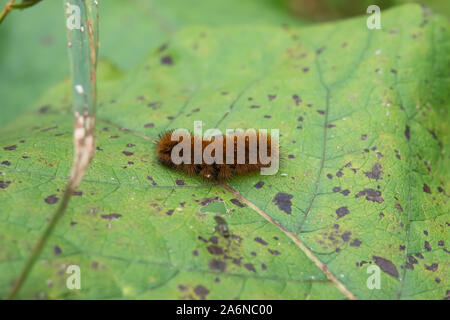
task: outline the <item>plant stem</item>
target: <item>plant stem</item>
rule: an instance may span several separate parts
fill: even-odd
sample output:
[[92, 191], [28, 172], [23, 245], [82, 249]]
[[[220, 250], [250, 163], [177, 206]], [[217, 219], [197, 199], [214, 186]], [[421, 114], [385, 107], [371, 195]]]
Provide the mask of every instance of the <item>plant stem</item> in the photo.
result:
[[65, 211], [67, 207], [74, 189], [71, 185], [70, 181], [65, 191], [61, 202], [55, 213], [50, 221], [41, 237], [32, 252], [20, 274], [18, 279], [15, 283], [10, 292], [6, 297], [6, 299], [15, 299], [18, 292], [27, 278], [36, 260], [40, 254], [44, 246], [56, 225], [59, 220]]
[[3, 10], [0, 15], [0, 24], [6, 17], [12, 9], [12, 5], [13, 5], [15, 0], [10, 0], [9, 3], [6, 4]]
[[43, 0], [31, 0], [33, 1], [23, 2], [19, 4], [13, 4], [11, 7], [14, 9], [24, 9], [32, 6], [38, 3]]
[[2, 22], [11, 11], [13, 9], [17, 9], [21, 10], [33, 6], [38, 3], [42, 1], [43, 0], [35, 0], [19, 3], [21, 4], [14, 4], [15, 0], [10, 0], [9, 3], [6, 4], [4, 9], [3, 10], [0, 14], [0, 25]]
[[[65, 0], [65, 13], [67, 19], [73, 18], [81, 23], [78, 27], [75, 22], [75, 28], [67, 21], [68, 31], [67, 35], [72, 78], [74, 121], [74, 160], [69, 181], [65, 190], [60, 204], [33, 250], [18, 278], [6, 299], [14, 299], [25, 282], [58, 222], [63, 215], [69, 203], [73, 193], [79, 185], [94, 155], [95, 147], [94, 136], [96, 97], [96, 73], [98, 45], [98, 25], [97, 0]], [[42, 0], [35, 0], [34, 4]]]

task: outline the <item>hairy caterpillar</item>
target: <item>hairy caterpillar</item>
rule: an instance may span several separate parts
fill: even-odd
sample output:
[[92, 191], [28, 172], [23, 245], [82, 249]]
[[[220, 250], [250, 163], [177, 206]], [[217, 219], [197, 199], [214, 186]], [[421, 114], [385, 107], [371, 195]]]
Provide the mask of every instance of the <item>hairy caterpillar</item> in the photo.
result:
[[[170, 168], [184, 172], [189, 175], [198, 175], [207, 180], [212, 181], [226, 181], [236, 176], [253, 173], [260, 171], [263, 174], [274, 174], [278, 169], [278, 143], [269, 135], [261, 131], [240, 131], [232, 134], [215, 136], [209, 138], [192, 135], [186, 130], [182, 136], [172, 136], [173, 130], [161, 134], [156, 146], [157, 157], [162, 164]], [[174, 154], [181, 156], [182, 160], [174, 161]], [[184, 142], [184, 149], [179, 147]], [[209, 153], [212, 157], [208, 158]]]

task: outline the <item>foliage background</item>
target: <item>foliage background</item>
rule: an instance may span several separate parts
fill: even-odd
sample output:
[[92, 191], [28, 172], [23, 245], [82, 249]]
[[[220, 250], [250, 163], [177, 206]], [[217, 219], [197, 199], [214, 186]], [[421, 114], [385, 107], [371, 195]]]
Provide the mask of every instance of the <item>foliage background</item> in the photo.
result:
[[[147, 0], [109, 0], [101, 2], [100, 11], [101, 21], [100, 36], [101, 42], [100, 57], [114, 64], [121, 70], [128, 70], [142, 61], [149, 52], [159, 46], [180, 28], [190, 25], [206, 25], [213, 26], [230, 25], [267, 24], [299, 26], [321, 21], [341, 18], [363, 12], [369, 4], [378, 4], [383, 8], [396, 4], [415, 2], [426, 4], [441, 13], [450, 16], [450, 7], [446, 1], [434, 0], [423, 1], [403, 0], [379, 1], [347, 1], [325, 0], [321, 1], [301, 0], [252, 0], [240, 1], [236, 0], [218, 1], [197, 0], [188, 2], [177, 0], [151, 1]], [[28, 108], [46, 89], [68, 76], [69, 72], [65, 34], [62, 1], [44, 1], [38, 5], [28, 10], [12, 12], [0, 29], [0, 95], [2, 103], [2, 110], [0, 120], [0, 127], [5, 125]], [[8, 0], [0, 0], [0, 7], [4, 7]], [[309, 3], [320, 3], [324, 4], [317, 7]], [[118, 38], [127, 43], [118, 44]]]
[[[327, 280], [323, 271], [331, 271], [357, 298], [448, 298], [448, 240], [448, 127], [448, 39], [443, 31], [447, 18], [433, 17], [424, 30], [420, 25], [429, 13], [418, 6], [401, 7], [385, 15], [388, 28], [402, 31], [397, 41], [384, 42], [387, 32], [371, 37], [357, 28], [365, 18], [334, 24], [315, 24], [319, 21], [339, 19], [364, 11], [365, 1], [360, 2], [361, 11], [342, 7], [342, 1], [322, 1], [321, 11], [314, 7], [299, 11], [308, 1], [155, 1], [103, 1], [101, 7], [101, 47], [99, 124], [96, 135], [99, 149], [84, 182], [21, 293], [22, 298], [241, 298], [343, 299], [350, 297]], [[65, 33], [64, 24], [61, 5], [55, 1], [45, 1], [34, 8], [11, 14], [0, 28], [1, 89], [2, 124], [6, 125], [1, 132], [1, 218], [0, 295], [4, 294], [39, 235], [64, 186], [72, 156], [70, 101]], [[269, 105], [280, 115], [249, 106], [258, 102], [245, 99], [236, 104], [236, 110], [220, 125], [232, 127], [248, 124], [238, 111], [252, 110], [258, 126], [283, 123], [285, 153], [289, 155], [282, 168], [287, 177], [267, 177], [262, 184], [257, 177], [234, 180], [231, 185], [235, 192], [160, 168], [152, 152], [152, 137], [169, 126], [188, 126], [191, 122], [181, 108], [174, 120], [171, 106], [200, 105], [202, 119], [211, 124], [229, 106], [230, 98], [216, 92], [222, 86], [238, 97], [244, 92], [266, 106], [268, 90], [278, 89], [278, 98]], [[80, 264], [85, 272], [82, 292], [67, 292], [64, 267], [69, 263]], [[367, 291], [364, 286], [367, 264], [378, 264], [383, 270], [383, 291]], [[216, 235], [210, 213], [226, 215], [235, 238], [231, 242]], [[318, 106], [332, 105], [331, 111], [304, 107], [297, 112], [300, 101], [291, 94], [302, 87], [302, 98]], [[299, 70], [294, 61], [304, 53], [319, 59], [306, 58], [309, 76], [295, 77]], [[298, 237], [309, 246], [301, 251], [287, 235], [295, 235], [299, 225], [305, 229]], [[330, 117], [329, 138], [328, 146], [317, 144], [317, 137], [328, 137], [323, 125], [324, 114]], [[259, 207], [280, 223], [279, 229], [258, 215]], [[250, 53], [250, 69], [240, 67], [241, 50]], [[170, 69], [160, 62], [164, 54], [172, 55], [176, 63]], [[253, 71], [269, 74], [256, 87]], [[373, 77], [373, 65], [382, 65], [386, 73]], [[164, 99], [165, 105], [158, 109], [147, 97]], [[436, 1], [429, 3], [445, 15], [447, 7]], [[188, 99], [196, 84], [200, 88], [191, 105]], [[197, 42], [205, 48], [196, 55], [191, 51]], [[11, 119], [31, 108], [36, 108], [11, 123]], [[382, 107], [382, 113], [367, 109], [366, 105]], [[288, 79], [278, 87], [270, 79]], [[338, 150], [340, 140], [346, 142], [346, 150]], [[310, 252], [321, 260], [319, 264], [308, 256]], [[339, 54], [349, 44], [349, 54]], [[304, 222], [302, 213], [313, 213]], [[203, 29], [213, 36], [201, 37]], [[208, 109], [212, 101], [217, 110]], [[330, 92], [338, 97], [330, 100]]]

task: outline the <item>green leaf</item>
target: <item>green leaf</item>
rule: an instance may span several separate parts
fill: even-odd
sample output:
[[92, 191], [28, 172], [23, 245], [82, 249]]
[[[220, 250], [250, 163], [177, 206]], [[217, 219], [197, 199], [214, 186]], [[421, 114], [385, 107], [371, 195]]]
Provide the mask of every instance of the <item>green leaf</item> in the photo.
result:
[[[100, 3], [99, 10], [101, 23], [99, 39], [101, 43], [100, 58], [107, 59], [122, 69], [128, 70], [144, 59], [149, 51], [159, 46], [181, 27], [195, 24], [216, 26], [227, 25], [258, 24], [262, 23], [300, 25], [304, 23], [289, 13], [283, 5], [274, 0], [247, 0], [243, 3], [239, 0], [194, 0], [190, 1], [178, 0], [151, 1], [147, 0], [135, 0], [124, 5], [123, 1], [111, 0]], [[0, 95], [2, 99], [2, 116], [0, 120], [0, 128], [23, 112], [29, 109], [32, 104], [50, 86], [69, 76], [69, 62], [67, 56], [67, 46], [63, 1], [43, 1], [28, 10], [12, 12], [1, 26], [0, 33], [1, 44], [0, 49]], [[0, 0], [1, 10], [9, 0]], [[126, 45], [121, 45], [117, 39], [126, 39]], [[189, 10], [196, 7], [195, 11]], [[239, 11], [235, 10], [238, 5]]]
[[[367, 30], [365, 17], [306, 28], [286, 28], [258, 26], [186, 27], [177, 32], [167, 46], [153, 52], [143, 64], [123, 76], [107, 64], [100, 64], [98, 121], [96, 135], [98, 149], [85, 178], [18, 297], [23, 298], [282, 299], [396, 299], [446, 299], [449, 282], [449, 141], [450, 27], [444, 18], [427, 14], [417, 5], [407, 5], [382, 13], [382, 30]], [[5, 296], [59, 201], [69, 174], [72, 157], [72, 122], [70, 110], [70, 88], [66, 82], [50, 90], [37, 104], [35, 110], [25, 114], [0, 131], [0, 262], [0, 296]], [[193, 120], [202, 120], [205, 128], [280, 128], [282, 161], [278, 175], [241, 177], [218, 186], [162, 167], [156, 160], [154, 140], [161, 131], [172, 128], [193, 128]], [[81, 291], [66, 288], [66, 267], [76, 264], [81, 267]], [[381, 288], [372, 290], [366, 285], [369, 265], [381, 269]], [[229, 227], [229, 238], [216, 231], [215, 215], [220, 215]]]

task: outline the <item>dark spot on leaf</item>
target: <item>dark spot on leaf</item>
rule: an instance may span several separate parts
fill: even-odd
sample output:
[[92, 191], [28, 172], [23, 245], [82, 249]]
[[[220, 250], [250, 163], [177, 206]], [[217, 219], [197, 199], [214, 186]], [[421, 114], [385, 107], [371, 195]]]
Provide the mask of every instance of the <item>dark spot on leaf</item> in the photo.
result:
[[8, 161], [1, 161], [3, 162], [0, 164], [4, 165], [9, 166], [12, 164]]
[[146, 105], [154, 110], [158, 109], [162, 106], [162, 102], [156, 101], [152, 102], [151, 102]]
[[245, 205], [241, 203], [238, 199], [233, 198], [233, 199], [230, 200], [230, 202], [231, 202], [235, 205], [239, 207], [245, 207]]
[[366, 197], [365, 199], [369, 201], [381, 203], [385, 200], [381, 197], [381, 192], [377, 190], [372, 189], [368, 188], [370, 189], [365, 189], [359, 192], [354, 196], [357, 198], [358, 198], [365, 195]]
[[223, 249], [220, 247], [215, 245], [211, 245], [207, 247], [208, 252], [214, 255], [219, 255], [223, 254]]
[[176, 184], [180, 186], [185, 185], [185, 181], [183, 180], [178, 180], [178, 179], [174, 182], [176, 182]]
[[348, 242], [350, 240], [351, 232], [349, 231], [345, 232], [341, 235], [341, 239], [342, 238], [344, 242]]
[[350, 244], [350, 246], [354, 247], [358, 247], [363, 243], [357, 238], [353, 240]]
[[410, 270], [414, 270], [414, 267], [411, 263], [407, 262], [405, 264], [405, 268]]
[[410, 140], [410, 128], [407, 124], [405, 127], [405, 132], [404, 130], [405, 137], [408, 139], [406, 140]]
[[427, 251], [431, 251], [432, 248], [431, 247], [429, 242], [427, 241], [425, 241], [424, 246], [426, 250]]
[[251, 264], [244, 264], [244, 267], [248, 270], [253, 272], [257, 272], [256, 271], [253, 265]]
[[426, 184], [424, 184], [423, 187], [423, 191], [427, 193], [431, 194], [431, 190], [429, 186]]
[[54, 204], [58, 202], [59, 200], [59, 198], [55, 195], [57, 194], [53, 194], [44, 199], [44, 201], [48, 204]]
[[[241, 266], [241, 263], [242, 257], [240, 258], [232, 258], [232, 262], [234, 264], [238, 266]], [[225, 255], [225, 259], [226, 258], [230, 259], [232, 257], [229, 257]]]
[[114, 220], [119, 218], [123, 216], [122, 215], [118, 213], [110, 213], [112, 214], [101, 215], [101, 218], [109, 220]]
[[144, 128], [153, 128], [154, 126], [154, 124], [152, 123], [148, 123], [144, 125]]
[[10, 146], [4, 147], [3, 149], [8, 151], [15, 150], [17, 147], [17, 145], [12, 145]]
[[286, 193], [279, 192], [281, 193], [277, 193], [272, 201], [274, 203], [278, 206], [278, 208], [288, 214], [291, 214], [291, 208], [292, 204], [290, 200], [293, 198], [293, 195]]
[[173, 214], [174, 210], [172, 208], [171, 210], [169, 210], [165, 213], [170, 216]]
[[263, 187], [264, 183], [263, 181], [260, 181], [258, 182], [253, 186], [257, 189], [259, 189]]
[[54, 127], [45, 128], [47, 129], [42, 129], [41, 132], [45, 132], [58, 128], [58, 126], [52, 126]]
[[277, 96], [275, 95], [268, 95], [268, 97], [269, 101], [270, 101], [274, 100]]
[[278, 250], [274, 250], [268, 249], [268, 252], [272, 254], [272, 255], [276, 255], [276, 256], [280, 255], [280, 252]]
[[297, 107], [302, 101], [302, 99], [296, 94], [295, 93], [292, 97], [296, 104]]
[[435, 140], [438, 140], [438, 138], [436, 134], [433, 130], [428, 130], [430, 129], [426, 130], [430, 133]]
[[179, 284], [181, 285], [178, 285], [179, 290], [184, 291], [186, 291], [188, 289], [185, 285]]
[[219, 199], [219, 197], [213, 197], [215, 198], [210, 197], [212, 198], [205, 198], [201, 201], [201, 205], [204, 206], [205, 206], [215, 201], [218, 201]]
[[395, 265], [389, 260], [377, 256], [373, 256], [374, 261], [377, 266], [379, 266], [382, 271], [396, 278], [399, 276], [398, 271]]
[[319, 55], [327, 48], [324, 46], [322, 46], [322, 47], [316, 50], [316, 54]]
[[338, 219], [341, 218], [346, 215], [350, 213], [350, 212], [346, 206], [345, 206], [338, 208], [336, 211], [338, 218]]
[[225, 262], [217, 259], [211, 259], [209, 262], [209, 268], [213, 270], [220, 270], [221, 272], [225, 272], [227, 266]]
[[232, 235], [232, 237], [231, 235], [232, 239], [234, 239], [238, 241], [238, 243], [241, 243], [243, 239], [238, 235]]
[[411, 256], [408, 256], [408, 262], [411, 264], [416, 264], [418, 263], [417, 258], [416, 260], [413, 256], [409, 255]]
[[209, 290], [205, 287], [201, 285], [199, 285], [194, 288], [194, 290], [195, 294], [201, 298], [201, 299], [205, 299], [207, 294], [209, 293]]
[[263, 245], [267, 245], [268, 243], [261, 238], [259, 237], [254, 238], [255, 241]]
[[425, 269], [429, 271], [436, 272], [438, 269], [438, 264], [436, 263], [434, 263], [430, 266], [429, 266], [425, 264], [424, 265]]
[[166, 50], [168, 46], [168, 44], [166, 43], [164, 44], [163, 44], [158, 48], [158, 52], [162, 52]]
[[153, 178], [151, 176], [147, 176], [147, 178], [150, 182], [151, 180], [151, 182], [153, 186], [157, 185]]
[[62, 252], [61, 248], [58, 246], [54, 246], [53, 249], [54, 254], [57, 255], [61, 254]]
[[402, 206], [398, 203], [397, 202], [395, 206], [398, 211], [403, 212], [403, 210]]
[[382, 178], [382, 172], [383, 174], [382, 167], [379, 163], [377, 163], [372, 167], [371, 171], [365, 172], [364, 173], [369, 179], [373, 179], [378, 180]]
[[134, 154], [133, 152], [127, 151], [122, 151], [123, 154], [127, 156], [130, 156]]
[[47, 112], [49, 110], [50, 106], [51, 105], [45, 105], [41, 107], [40, 107], [38, 111], [39, 113], [43, 114]]
[[163, 56], [160, 61], [161, 61], [161, 64], [169, 65], [173, 65], [173, 60], [171, 56], [167, 55], [165, 56]]
[[214, 236], [210, 237], [209, 241], [213, 243], [214, 244], [218, 244], [218, 237], [217, 236]]

